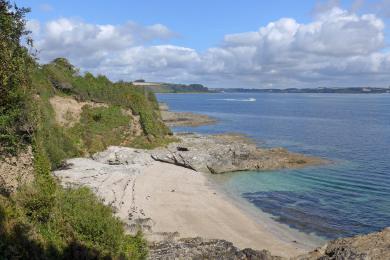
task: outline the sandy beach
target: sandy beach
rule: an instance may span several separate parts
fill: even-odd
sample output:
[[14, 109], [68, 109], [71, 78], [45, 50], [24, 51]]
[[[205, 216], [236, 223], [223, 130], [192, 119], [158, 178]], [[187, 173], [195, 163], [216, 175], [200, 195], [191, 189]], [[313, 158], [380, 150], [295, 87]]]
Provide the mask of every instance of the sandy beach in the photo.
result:
[[272, 254], [288, 257], [299, 255], [313, 249], [313, 245], [308, 244], [308, 240], [304, 241], [287, 231], [280, 233], [280, 228], [277, 235], [273, 231], [276, 227], [271, 220], [259, 215], [248, 214], [235, 204], [226, 194], [214, 187], [205, 173], [198, 172], [182, 167], [152, 160], [148, 155], [140, 151], [129, 148], [112, 147], [107, 151], [99, 154], [92, 159], [80, 158], [68, 160], [68, 165], [65, 169], [54, 172], [64, 186], [84, 185], [89, 187], [108, 204], [113, 206], [116, 210], [116, 214], [128, 225], [130, 231], [134, 231], [135, 227], [141, 227], [149, 241], [158, 241], [164, 239], [175, 239], [191, 237], [200, 237], [208, 239], [222, 239], [230, 241], [239, 248], [268, 249]]
[[234, 204], [228, 196], [216, 189], [209, 183], [205, 174], [168, 164], [156, 163], [146, 169], [143, 175], [138, 178], [135, 191], [136, 200], [140, 202], [146, 215], [150, 216], [155, 222], [153, 229], [157, 233], [162, 232], [177, 231], [180, 237], [194, 237], [199, 236], [203, 238], [218, 239], [224, 239], [232, 242], [236, 247], [243, 248], [266, 249], [281, 256], [289, 257], [307, 252], [309, 248], [303, 241], [296, 243], [282, 240], [269, 230], [265, 221], [261, 226], [261, 215], [255, 220]]

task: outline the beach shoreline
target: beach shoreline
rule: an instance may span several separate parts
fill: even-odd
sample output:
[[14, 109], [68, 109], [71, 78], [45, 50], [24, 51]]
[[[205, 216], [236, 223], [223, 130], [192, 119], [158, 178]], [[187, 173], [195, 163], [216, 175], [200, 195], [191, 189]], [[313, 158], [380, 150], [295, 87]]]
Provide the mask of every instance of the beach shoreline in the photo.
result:
[[[254, 141], [241, 134], [229, 134], [207, 135], [175, 133], [180, 142], [171, 144], [164, 148], [158, 148], [150, 151], [123, 147], [112, 147], [89, 158], [76, 158], [68, 160], [64, 169], [56, 170], [54, 174], [64, 187], [87, 186], [99, 196], [104, 203], [113, 207], [117, 216], [125, 223], [128, 231], [133, 234], [141, 230], [150, 243], [200, 238], [207, 240], [229, 241], [239, 249], [249, 248], [269, 251], [274, 255], [291, 258], [307, 253], [323, 244], [324, 240], [312, 235], [308, 235], [278, 222], [243, 198], [223, 188], [212, 175], [218, 173], [251, 170], [269, 170], [281, 168], [298, 168], [325, 163], [323, 159], [293, 153], [281, 148], [259, 148]], [[215, 123], [215, 120], [205, 115], [183, 112], [173, 112], [164, 104], [159, 104], [165, 123], [169, 122], [178, 125], [194, 126]]]
[[97, 154], [90, 158], [77, 158], [68, 160], [66, 168], [53, 172], [64, 187], [86, 186], [92, 189], [107, 205], [111, 205], [120, 219], [125, 222], [129, 232], [134, 233], [141, 229], [149, 242], [176, 241], [185, 238], [219, 239], [231, 242], [238, 248], [252, 248], [258, 250], [267, 250], [276, 255], [287, 257], [291, 257], [307, 253], [320, 244], [309, 244], [310, 238], [303, 236], [294, 236], [294, 232], [288, 232], [288, 227], [284, 227], [258, 213], [250, 214], [243, 208], [243, 204], [233, 200], [227, 193], [217, 187], [208, 174], [172, 164], [153, 160], [148, 151], [122, 147], [110, 147], [105, 151]]
[[[215, 175], [207, 175], [208, 180], [213, 188], [219, 191], [224, 194], [226, 200], [233, 204], [251, 218], [259, 224], [264, 226], [265, 228], [279, 239], [285, 242], [289, 243], [298, 244], [302, 249], [310, 251], [316, 248], [323, 246], [328, 240], [325, 238], [318, 236], [314, 234], [309, 234], [301, 231], [297, 229], [291, 227], [274, 219], [274, 216], [261, 210], [261, 209], [252, 204], [244, 198], [234, 191], [230, 190], [223, 186], [220, 180], [217, 180]], [[234, 172], [230, 174], [240, 174], [240, 172]]]
[[[271, 214], [266, 213], [246, 200], [238, 194], [223, 187], [223, 186], [213, 175], [207, 174], [205, 175], [208, 180], [208, 184], [214, 189], [224, 194], [224, 199], [233, 204], [257, 223], [263, 226], [274, 235], [282, 241], [289, 243], [297, 244], [305, 250], [310, 251], [325, 244], [327, 239], [311, 234], [304, 233], [285, 224], [276, 221]], [[194, 125], [191, 121], [197, 122], [198, 118], [203, 116], [207, 119], [213, 120], [206, 115], [189, 112], [179, 112], [170, 110], [168, 104], [160, 101], [159, 106], [161, 111], [179, 115], [181, 114], [189, 114], [187, 118], [188, 122], [183, 124], [176, 122], [177, 125], [173, 124], [173, 126], [194, 126]], [[218, 135], [236, 137], [241, 143], [255, 143], [255, 141], [241, 133], [224, 133]], [[175, 132], [176, 135], [195, 134], [193, 133], [189, 133]], [[205, 124], [198, 124], [201, 125], [208, 125], [207, 120]], [[234, 172], [231, 174], [239, 174], [239, 172]], [[216, 121], [211, 123], [217, 123], [217, 119]], [[323, 162], [329, 163], [324, 160]]]

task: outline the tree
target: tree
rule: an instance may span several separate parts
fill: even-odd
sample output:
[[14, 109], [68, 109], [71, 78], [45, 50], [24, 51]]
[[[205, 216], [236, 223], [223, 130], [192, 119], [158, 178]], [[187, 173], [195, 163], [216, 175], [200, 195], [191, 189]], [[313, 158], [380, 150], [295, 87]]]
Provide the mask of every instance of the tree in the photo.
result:
[[22, 39], [26, 39], [28, 45], [32, 46], [32, 40], [28, 36], [30, 32], [25, 29], [26, 22], [25, 16], [30, 10], [26, 8], [20, 8], [15, 5], [11, 5], [8, 0], [0, 0], [0, 152], [15, 152], [17, 147], [25, 140], [29, 138], [30, 127], [28, 124], [27, 116], [26, 99], [30, 96], [28, 93], [30, 89], [29, 74], [29, 68], [34, 62], [33, 58], [29, 55], [26, 47], [21, 44]]

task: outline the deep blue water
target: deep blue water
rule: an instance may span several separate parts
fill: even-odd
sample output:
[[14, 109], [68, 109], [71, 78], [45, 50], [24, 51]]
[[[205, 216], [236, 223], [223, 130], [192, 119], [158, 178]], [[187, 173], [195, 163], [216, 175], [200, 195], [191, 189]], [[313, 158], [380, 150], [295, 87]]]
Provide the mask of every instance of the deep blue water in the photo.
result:
[[[276, 220], [302, 231], [331, 239], [376, 231], [390, 225], [390, 94], [377, 95], [319, 94], [262, 94], [158, 94], [158, 100], [168, 103], [172, 111], [191, 111], [210, 115], [220, 120], [216, 125], [193, 128], [175, 128], [174, 131], [190, 131], [204, 133], [239, 132], [254, 138], [262, 146], [282, 146], [294, 151], [317, 156], [332, 160], [331, 164], [303, 169], [266, 172], [243, 172], [228, 174], [220, 177], [225, 188], [235, 192], [265, 212], [272, 214]], [[252, 97], [257, 101], [246, 101]]]

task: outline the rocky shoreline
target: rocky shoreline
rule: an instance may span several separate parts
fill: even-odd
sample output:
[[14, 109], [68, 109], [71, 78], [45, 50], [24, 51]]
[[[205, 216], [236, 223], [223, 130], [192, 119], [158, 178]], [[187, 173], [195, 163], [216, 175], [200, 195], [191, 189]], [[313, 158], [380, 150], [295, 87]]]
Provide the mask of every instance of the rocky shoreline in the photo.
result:
[[[104, 203], [114, 208], [114, 212], [126, 225], [128, 232], [134, 234], [140, 230], [151, 243], [160, 243], [163, 248], [165, 242], [176, 243], [186, 238], [197, 237], [207, 240], [214, 239], [231, 241], [236, 247], [247, 248], [266, 249], [286, 257], [293, 256], [307, 252], [308, 248], [305, 242], [293, 242], [296, 238], [292, 236], [287, 241], [281, 240], [264, 226], [258, 223], [236, 206], [221, 192], [209, 184], [206, 174], [178, 166], [153, 160], [150, 155], [143, 150], [121, 147], [110, 147], [106, 151], [96, 154], [91, 158], [76, 158], [68, 160], [62, 169], [55, 171], [54, 174], [64, 187], [73, 187], [84, 186], [88, 187], [102, 199]], [[154, 259], [173, 259], [171, 258], [150, 258]]]
[[178, 112], [170, 111], [168, 105], [165, 103], [159, 103], [160, 112], [162, 119], [166, 125], [172, 127], [185, 126], [194, 127], [206, 125], [210, 125], [214, 124], [218, 121], [217, 120], [213, 118], [206, 115], [191, 113], [193, 112]]
[[290, 237], [281, 240], [270, 231], [264, 222], [260, 224], [244, 213], [223, 194], [209, 185], [207, 178], [207, 174], [244, 170], [268, 170], [280, 168], [293, 168], [326, 163], [323, 159], [292, 153], [280, 148], [267, 149], [258, 147], [247, 138], [240, 135], [229, 134], [208, 136], [193, 134], [181, 134], [177, 136], [180, 141], [159, 149], [145, 150], [122, 147], [110, 147], [105, 151], [96, 154], [89, 158], [77, 158], [68, 160], [63, 168], [53, 173], [65, 187], [86, 186], [90, 188], [102, 199], [104, 203], [113, 207], [117, 216], [125, 222], [128, 232], [134, 233], [141, 230], [149, 242], [149, 259], [249, 259], [278, 260], [290, 259], [294, 260], [367, 259], [390, 259], [390, 229], [368, 235], [331, 241], [320, 248], [309, 247], [306, 243], [310, 240], [300, 240]]
[[260, 148], [248, 138], [242, 135], [236, 134], [206, 135], [188, 133], [186, 134], [179, 134], [175, 135], [180, 139], [180, 142], [173, 143], [164, 148], [158, 149], [151, 152], [152, 158], [156, 160], [185, 167], [196, 171], [215, 174], [220, 173], [250, 170], [261, 171], [288, 168], [299, 168], [312, 165], [317, 165], [327, 162], [323, 159], [290, 152], [282, 148]]
[[224, 240], [206, 240], [199, 238], [194, 238], [182, 239], [179, 241], [167, 241], [150, 244], [151, 251], [150, 254], [150, 259], [206, 259], [253, 260], [322, 260], [386, 260], [390, 259], [390, 227], [379, 232], [347, 238], [337, 239], [329, 242], [322, 247], [305, 254], [290, 258], [286, 258], [274, 255], [270, 252], [266, 250], [256, 250], [248, 248], [240, 250], [231, 243]]

